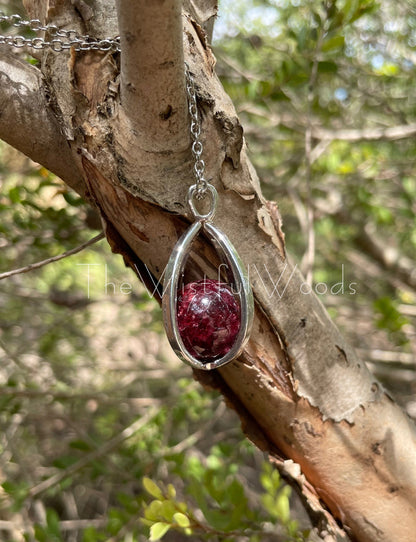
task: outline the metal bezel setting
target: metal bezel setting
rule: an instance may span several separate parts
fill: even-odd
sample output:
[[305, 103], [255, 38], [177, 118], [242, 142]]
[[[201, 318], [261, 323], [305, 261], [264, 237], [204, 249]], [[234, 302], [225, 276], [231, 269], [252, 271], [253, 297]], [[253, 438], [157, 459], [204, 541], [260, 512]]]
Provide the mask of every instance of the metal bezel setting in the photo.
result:
[[[244, 265], [234, 247], [225, 234], [209, 221], [215, 212], [216, 196], [216, 190], [212, 185], [208, 185], [212, 198], [213, 205], [209, 213], [202, 215], [197, 212], [192, 203], [191, 208], [197, 220], [190, 227], [181, 237], [174, 247], [165, 272], [162, 305], [166, 333], [169, 341], [174, 351], [181, 360], [195, 368], [205, 370], [212, 370], [223, 366], [237, 357], [241, 352], [248, 340], [252, 325], [254, 313], [254, 305], [252, 292]], [[217, 250], [223, 254], [225, 262], [228, 266], [232, 274], [236, 289], [234, 293], [239, 300], [241, 316], [240, 329], [233, 346], [224, 356], [212, 362], [204, 363], [197, 359], [186, 349], [179, 332], [177, 321], [177, 295], [179, 283], [192, 242], [201, 231], [205, 231], [208, 235], [218, 246]], [[191, 201], [196, 189], [194, 184], [190, 189], [189, 193]]]

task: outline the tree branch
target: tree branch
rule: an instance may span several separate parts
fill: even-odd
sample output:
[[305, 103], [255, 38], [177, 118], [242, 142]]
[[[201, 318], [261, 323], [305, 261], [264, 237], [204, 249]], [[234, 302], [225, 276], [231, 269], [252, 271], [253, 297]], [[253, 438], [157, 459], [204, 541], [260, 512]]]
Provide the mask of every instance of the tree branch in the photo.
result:
[[141, 148], [152, 152], [175, 151], [187, 149], [189, 143], [187, 112], [187, 100], [185, 91], [182, 18], [180, 0], [157, 0], [151, 2], [144, 0], [117, 0], [117, 5], [121, 43], [121, 97], [123, 108], [129, 119]]
[[74, 162], [69, 145], [61, 132], [59, 124], [49, 106], [46, 92], [40, 71], [16, 56], [2, 50], [0, 58], [0, 138], [22, 152], [36, 162], [40, 163], [62, 179], [79, 193], [84, 193], [84, 185], [81, 175]]
[[[388, 141], [410, 138], [416, 135], [416, 123], [400, 125], [388, 127], [381, 127], [354, 129], [329, 129], [316, 126], [312, 126], [312, 138], [328, 142], [339, 140], [355, 142], [364, 140], [371, 141], [381, 140]], [[251, 103], [247, 103], [240, 107], [239, 111], [267, 119], [269, 128], [274, 128], [282, 126], [297, 133], [304, 133], [305, 129], [305, 119], [300, 116], [295, 116], [287, 112], [281, 112], [277, 113], [257, 107]], [[253, 133], [257, 136], [264, 136], [264, 127], [258, 129], [250, 125], [245, 128], [245, 133]], [[220, 56], [222, 61], [235, 70], [239, 69], [226, 56]], [[250, 81], [256, 78], [247, 72], [238, 71], [238, 74]]]
[[414, 261], [406, 257], [399, 253], [398, 249], [390, 244], [387, 244], [377, 237], [376, 233], [372, 227], [368, 225], [361, 229], [355, 239], [356, 243], [365, 253], [373, 258], [386, 270], [392, 273], [405, 284], [416, 291], [416, 279]]
[[19, 274], [25, 273], [42, 267], [49, 264], [60, 260], [75, 254], [83, 250], [87, 247], [101, 240], [105, 237], [104, 233], [101, 233], [77, 247], [71, 250], [65, 252], [59, 255], [49, 258], [45, 260], [30, 264], [24, 267], [16, 269], [0, 274], [0, 280]]
[[[204, 153], [208, 178], [212, 178], [221, 195], [215, 222], [229, 236], [249, 270], [258, 308], [251, 337], [241, 358], [215, 372], [194, 372], [199, 381], [222, 392], [239, 413], [248, 436], [277, 461], [285, 456], [300, 464], [305, 477], [301, 491], [312, 484], [320, 498], [351, 530], [355, 539], [368, 542], [413, 541], [416, 524], [415, 428], [386, 394], [334, 328], [319, 299], [304, 287], [303, 277], [287, 263], [279, 216], [274, 206], [264, 200], [242, 142], [242, 130], [231, 103], [212, 71], [215, 61], [197, 22], [185, 19], [187, 53], [197, 84], [198, 96], [204, 107]], [[151, 279], [160, 280], [175, 242], [187, 226], [186, 194], [191, 164], [186, 146], [174, 148], [175, 139], [188, 132], [180, 129], [180, 113], [173, 108], [179, 98], [184, 101], [182, 65], [172, 51], [179, 47], [172, 21], [173, 0], [151, 2], [118, 0], [123, 53], [122, 94], [124, 111], [119, 112], [115, 69], [103, 73], [102, 64], [89, 62], [97, 55], [75, 55], [72, 65], [54, 57], [44, 58], [42, 68], [62, 112], [61, 121], [69, 134], [73, 132], [90, 195], [106, 224], [106, 235], [114, 251], [120, 253], [131, 267], [139, 260]], [[188, 267], [200, 278], [212, 271], [219, 259], [212, 245], [202, 235], [193, 247], [198, 257], [198, 265]], [[341, 531], [332, 518], [320, 515], [322, 528], [335, 534]], [[100, 77], [97, 87], [102, 90], [94, 101], [84, 99], [90, 95], [86, 83]], [[61, 481], [60, 474], [32, 489], [33, 496]], [[172, 106], [171, 116], [164, 120], [159, 116], [161, 104]], [[93, 5], [104, 9], [109, 0], [96, 0]], [[70, 11], [71, 0], [61, 2]], [[172, 101], [164, 102], [165, 96], [173, 94]], [[92, 23], [90, 35], [98, 35]], [[56, 7], [49, 14], [56, 16]]]
[[325, 140], [341, 140], [355, 142], [353, 141], [370, 140], [389, 140], [389, 141], [407, 138], [414, 136], [416, 133], [416, 124], [409, 124], [407, 125], [401, 125], [385, 128], [374, 128], [352, 129], [328, 130], [317, 127], [313, 127], [312, 134], [314, 138]]

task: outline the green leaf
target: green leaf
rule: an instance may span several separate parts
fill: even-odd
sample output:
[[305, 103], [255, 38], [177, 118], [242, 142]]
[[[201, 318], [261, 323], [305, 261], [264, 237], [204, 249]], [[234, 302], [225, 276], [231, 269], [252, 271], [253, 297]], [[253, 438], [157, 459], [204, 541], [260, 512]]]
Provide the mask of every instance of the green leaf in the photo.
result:
[[29, 486], [25, 482], [21, 482], [15, 483], [9, 481], [5, 481], [1, 486], [5, 492], [13, 498], [14, 502], [11, 508], [13, 511], [17, 511], [22, 507], [23, 501], [27, 498], [29, 490]]
[[158, 485], [152, 480], [151, 479], [147, 477], [143, 477], [142, 483], [144, 488], [149, 494], [157, 499], [163, 499], [164, 497], [162, 492]]
[[338, 70], [338, 65], [334, 62], [326, 61], [322, 61], [318, 63], [318, 72], [321, 73], [336, 73]]
[[227, 532], [230, 528], [230, 516], [228, 511], [217, 509], [204, 510], [204, 515], [210, 526], [217, 530]]
[[177, 501], [176, 506], [180, 511], [184, 513], [187, 512], [188, 508], [187, 504], [184, 502], [178, 502]]
[[21, 200], [21, 187], [19, 186], [15, 186], [9, 190], [8, 195], [11, 202], [15, 204], [20, 202]]
[[331, 52], [335, 50], [337, 50], [344, 47], [345, 41], [345, 37], [342, 35], [337, 35], [325, 41], [322, 47], [322, 51], [325, 52]]
[[208, 456], [206, 461], [207, 465], [208, 468], [212, 470], [216, 470], [220, 469], [222, 464], [220, 459], [216, 456], [215, 455], [212, 455]]
[[377, 326], [382, 329], [387, 329], [393, 332], [399, 332], [403, 326], [409, 323], [407, 318], [398, 310], [396, 301], [387, 296], [379, 298], [372, 303], [377, 314]]
[[186, 515], [179, 512], [178, 512], [174, 514], [173, 518], [174, 520], [180, 527], [185, 528], [186, 528], [190, 526], [190, 521], [188, 517]]
[[227, 493], [231, 502], [240, 504], [245, 502], [246, 500], [246, 495], [245, 495], [243, 486], [236, 480], [238, 479], [234, 479], [231, 483], [227, 489]]
[[158, 500], [153, 500], [145, 509], [144, 514], [146, 519], [153, 521], [160, 519], [162, 506], [163, 505], [162, 501]]
[[88, 527], [83, 531], [82, 536], [82, 542], [97, 542], [103, 539], [102, 535], [100, 535], [94, 527]]
[[66, 202], [70, 204], [71, 206], [78, 207], [84, 204], [85, 203], [83, 199], [77, 195], [71, 192], [65, 192], [64, 191], [63, 196]]
[[282, 494], [278, 497], [275, 508], [276, 511], [276, 515], [283, 524], [286, 524], [290, 519], [290, 507], [288, 495], [283, 491]]
[[66, 469], [75, 463], [78, 459], [77, 457], [70, 455], [66, 455], [59, 458], [58, 458], [53, 461], [53, 466], [59, 469], [64, 470]]
[[276, 516], [275, 511], [275, 501], [271, 494], [264, 494], [266, 495], [262, 495], [261, 500], [262, 504], [267, 512], [272, 516], [274, 517]]
[[76, 440], [71, 441], [69, 445], [72, 449], [75, 449], [83, 451], [87, 451], [91, 450], [91, 445], [85, 441], [80, 439], [76, 439]]
[[173, 522], [173, 517], [175, 513], [176, 508], [173, 502], [169, 500], [162, 501], [162, 505], [160, 509], [160, 513], [163, 519], [169, 522]]
[[168, 496], [171, 499], [175, 499], [176, 497], [176, 491], [175, 487], [171, 484], [168, 484], [167, 488]]
[[344, 21], [349, 22], [353, 19], [357, 12], [359, 7], [359, 0], [346, 0], [346, 2], [345, 2], [342, 10], [344, 14]]
[[49, 532], [54, 533], [57, 537], [60, 536], [59, 516], [58, 515], [56, 511], [52, 509], [47, 509], [46, 514], [47, 524]]
[[161, 539], [168, 531], [170, 529], [171, 525], [168, 524], [163, 522], [158, 522], [154, 524], [153, 524], [150, 529], [150, 539], [149, 537], [150, 542], [156, 541]]

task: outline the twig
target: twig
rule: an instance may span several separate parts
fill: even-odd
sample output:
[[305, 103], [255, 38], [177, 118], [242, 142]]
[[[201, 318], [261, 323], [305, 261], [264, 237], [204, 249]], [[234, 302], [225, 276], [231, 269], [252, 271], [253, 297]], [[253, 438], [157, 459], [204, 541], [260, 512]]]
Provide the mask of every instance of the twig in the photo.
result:
[[366, 360], [377, 363], [394, 363], [397, 368], [402, 368], [409, 369], [409, 366], [414, 367], [415, 363], [415, 359], [413, 354], [404, 352], [397, 352], [378, 349], [370, 349], [358, 348], [357, 351], [360, 357]]
[[29, 370], [29, 371], [33, 372], [33, 369], [31, 369], [23, 364], [20, 360], [18, 356], [13, 353], [9, 348], [7, 344], [5, 343], [0, 339], [0, 348], [4, 351], [6, 355], [21, 371], [25, 372]]
[[313, 137], [322, 140], [341, 140], [353, 142], [365, 140], [371, 141], [384, 140], [392, 141], [412, 137], [416, 134], [416, 123], [405, 125], [400, 125], [384, 128], [343, 129], [339, 130], [330, 130], [317, 127], [313, 127], [312, 130]]
[[[337, 140], [352, 142], [367, 141], [393, 141], [401, 139], [411, 138], [416, 135], [416, 123], [385, 127], [361, 128], [353, 129], [333, 129], [312, 125], [311, 130], [312, 138], [330, 143]], [[286, 111], [277, 113], [271, 110], [267, 111], [250, 103], [240, 105], [239, 111], [267, 119], [269, 128], [273, 128], [283, 126], [298, 133], [304, 133], [305, 128], [303, 128], [304, 121], [301, 116], [294, 116]], [[253, 130], [249, 126], [245, 129], [245, 133], [249, 133]], [[262, 133], [264, 133], [264, 127]]]
[[[108, 522], [107, 519], [76, 519], [74, 520], [64, 520], [59, 522], [59, 528], [63, 531], [81, 530], [89, 527], [102, 528], [106, 526]], [[16, 530], [16, 524], [14, 521], [0, 520], [0, 531], [12, 531]]]
[[307, 248], [302, 261], [302, 268], [306, 278], [306, 282], [311, 285], [313, 278], [313, 271], [315, 255], [315, 240], [314, 217], [314, 212], [312, 196], [312, 110], [318, 73], [318, 58], [322, 47], [327, 25], [327, 20], [326, 18], [321, 28], [320, 28], [316, 45], [311, 72], [308, 84], [307, 109], [307, 123], [305, 133], [305, 152], [306, 174], [306, 182], [307, 194], [306, 198], [307, 208]]
[[64, 520], [59, 522], [59, 526], [60, 530], [65, 531], [69, 531], [85, 529], [89, 527], [102, 528], [108, 524], [108, 520], [104, 518], [102, 519], [96, 518], [98, 519], [80, 519]]
[[37, 390], [33, 389], [19, 389], [5, 386], [7, 387], [0, 387], [0, 397], [5, 396], [29, 398], [53, 398], [53, 400], [63, 401], [67, 400], [69, 401], [82, 400], [87, 401], [93, 399], [103, 402], [117, 403], [121, 401], [134, 403], [138, 407], [145, 407], [153, 405], [159, 406], [162, 404], [161, 400], [151, 397], [127, 397], [115, 394], [113, 394], [111, 390], [100, 392], [69, 393], [57, 392], [51, 389], [41, 389]]
[[44, 266], [55, 262], [80, 252], [89, 246], [103, 239], [105, 236], [103, 232], [102, 232], [96, 236], [88, 241], [77, 247], [61, 254], [47, 259], [39, 262], [33, 263], [27, 266], [13, 270], [0, 274], [0, 280], [8, 278], [15, 275], [29, 272], [35, 269], [38, 269]]
[[374, 231], [368, 225], [361, 229], [355, 239], [356, 244], [365, 254], [370, 256], [387, 271], [391, 272], [405, 284], [412, 289], [416, 291], [416, 277], [414, 271], [414, 261], [400, 254], [397, 248], [392, 245], [387, 244], [381, 239], [377, 237], [375, 229]]
[[[298, 168], [286, 185], [286, 189], [289, 196], [291, 197], [298, 220], [301, 227], [302, 233], [308, 239], [309, 225], [309, 219], [308, 210], [298, 193], [297, 187], [306, 174], [306, 170], [305, 161], [302, 161]], [[309, 166], [311, 167], [316, 160], [324, 153], [331, 142], [329, 141], [321, 141], [310, 150], [309, 157]], [[308, 205], [309, 201], [307, 200], [306, 204]]]
[[225, 404], [221, 402], [214, 413], [212, 417], [198, 430], [194, 433], [190, 435], [183, 440], [177, 444], [171, 447], [167, 447], [159, 451], [154, 457], [158, 458], [170, 455], [182, 453], [187, 449], [193, 446], [202, 438], [207, 435], [209, 431], [215, 424], [224, 414], [226, 409]]

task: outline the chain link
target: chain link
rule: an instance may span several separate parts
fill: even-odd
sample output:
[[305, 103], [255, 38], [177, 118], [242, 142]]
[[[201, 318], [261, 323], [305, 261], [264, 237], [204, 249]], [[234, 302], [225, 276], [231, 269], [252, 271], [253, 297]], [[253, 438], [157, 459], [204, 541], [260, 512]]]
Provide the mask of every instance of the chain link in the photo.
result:
[[8, 16], [0, 12], [0, 23], [7, 23], [17, 28], [28, 28], [36, 33], [42, 32], [46, 32], [51, 36], [49, 40], [39, 36], [32, 38], [26, 38], [23, 36], [8, 36], [0, 35], [0, 45], [4, 45], [17, 48], [29, 47], [36, 50], [45, 49], [50, 49], [55, 52], [61, 52], [72, 48], [76, 51], [85, 51], [120, 52], [120, 40], [119, 36], [112, 38], [96, 39], [87, 35], [81, 36], [74, 30], [69, 30], [61, 29], [53, 24], [42, 25], [41, 21], [37, 19], [24, 20], [20, 15], [15, 14]]
[[[7, 15], [0, 12], [0, 23], [7, 23], [17, 28], [28, 28], [36, 33], [47, 32], [50, 36], [49, 40], [39, 36], [32, 38], [26, 38], [20, 35], [14, 36], [0, 35], [0, 44], [16, 48], [28, 47], [37, 50], [49, 49], [58, 53], [72, 48], [76, 51], [87, 51], [120, 52], [120, 36], [98, 40], [87, 35], [81, 36], [74, 30], [61, 29], [53, 24], [43, 25], [39, 19], [24, 20], [19, 14]], [[201, 125], [198, 113], [194, 81], [187, 64], [185, 62], [186, 89], [188, 100], [188, 108], [190, 116], [190, 132], [192, 140], [191, 148], [194, 159], [194, 173], [196, 181], [195, 199], [201, 199], [206, 195], [208, 188], [208, 183], [204, 176], [205, 170], [205, 164], [202, 158], [203, 145], [200, 139], [201, 131]]]
[[205, 170], [205, 161], [202, 159], [203, 145], [200, 139], [201, 131], [201, 124], [199, 118], [197, 106], [195, 87], [193, 78], [190, 73], [188, 65], [185, 62], [186, 88], [188, 99], [188, 108], [191, 120], [190, 125], [190, 132], [192, 140], [192, 146], [191, 148], [194, 159], [194, 172], [196, 180], [196, 188], [195, 195], [196, 199], [201, 199], [206, 195], [208, 183], [204, 176]]

